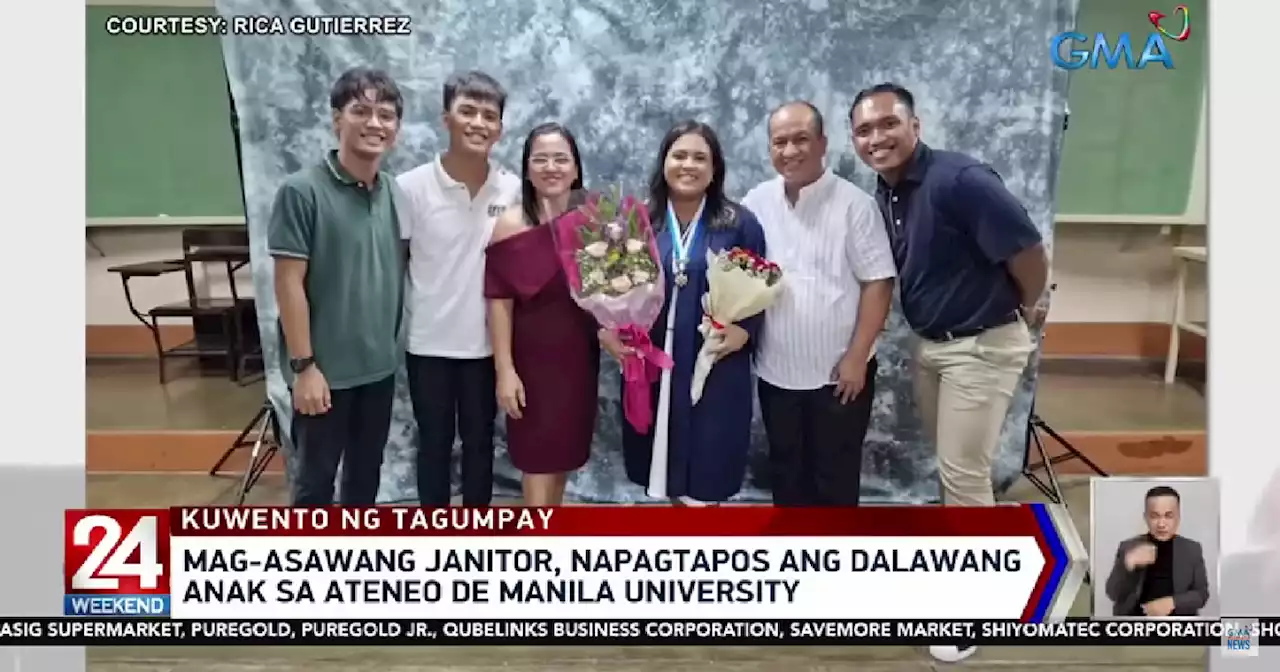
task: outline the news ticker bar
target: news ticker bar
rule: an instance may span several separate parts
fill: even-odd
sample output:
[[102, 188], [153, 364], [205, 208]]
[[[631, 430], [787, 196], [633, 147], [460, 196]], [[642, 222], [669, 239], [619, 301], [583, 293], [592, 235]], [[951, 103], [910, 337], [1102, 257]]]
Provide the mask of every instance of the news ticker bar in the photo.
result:
[[871, 620], [424, 620], [182, 620], [130, 618], [4, 618], [0, 620], [0, 646], [294, 645], [299, 646], [350, 645], [448, 646], [453, 645], [606, 645], [610, 646], [683, 645], [762, 645], [914, 646], [936, 644], [971, 644], [993, 646], [1188, 646], [1245, 649], [1280, 645], [1280, 619], [1091, 621], [1075, 619], [1057, 623], [1024, 623], [1015, 621]]

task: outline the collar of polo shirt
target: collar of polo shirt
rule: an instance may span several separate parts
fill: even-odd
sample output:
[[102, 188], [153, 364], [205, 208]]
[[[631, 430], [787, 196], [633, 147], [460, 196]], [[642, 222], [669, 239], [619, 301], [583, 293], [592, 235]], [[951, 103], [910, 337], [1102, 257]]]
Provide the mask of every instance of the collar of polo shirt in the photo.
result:
[[[365, 187], [365, 183], [354, 176], [342, 166], [338, 157], [338, 150], [332, 149], [326, 156], [325, 162], [331, 173], [336, 179], [345, 184], [354, 186]], [[376, 171], [374, 178], [376, 184], [378, 177], [381, 171]]]
[[[467, 185], [453, 178], [444, 167], [442, 162], [443, 154], [438, 154], [433, 162], [439, 183], [443, 188], [451, 190], [467, 190]], [[502, 168], [490, 159], [487, 163], [487, 171], [485, 181], [480, 190], [488, 189], [499, 179]]]
[[[922, 182], [932, 161], [932, 149], [923, 142], [919, 141], [900, 183], [909, 183], [918, 184]], [[887, 191], [893, 189], [883, 178], [877, 176], [877, 187]]]

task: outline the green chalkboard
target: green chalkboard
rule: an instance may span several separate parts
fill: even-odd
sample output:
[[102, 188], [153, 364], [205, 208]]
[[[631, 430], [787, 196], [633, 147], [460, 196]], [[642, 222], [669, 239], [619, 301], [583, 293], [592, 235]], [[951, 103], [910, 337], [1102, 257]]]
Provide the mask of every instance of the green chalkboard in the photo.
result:
[[[1165, 39], [1175, 67], [1171, 70], [1156, 62], [1143, 69], [1129, 69], [1122, 63], [1115, 69], [1085, 67], [1071, 72], [1069, 94], [1070, 115], [1059, 172], [1057, 212], [1061, 215], [1181, 215], [1186, 211], [1193, 173], [1207, 67], [1207, 0], [1185, 0], [1191, 21], [1191, 35], [1184, 43]], [[1181, 15], [1174, 16], [1174, 4], [1164, 0], [1153, 3], [1130, 0], [1080, 0], [1075, 31], [1092, 37], [1099, 32], [1105, 33], [1112, 45], [1120, 33], [1129, 31], [1136, 58], [1153, 28], [1146, 15], [1152, 10], [1164, 13], [1171, 32], [1181, 28]]]
[[213, 14], [213, 8], [86, 6], [86, 197], [88, 218], [211, 217], [244, 216], [230, 117], [230, 104], [219, 38], [212, 36], [131, 36], [107, 34], [106, 18], [113, 15], [174, 14]]

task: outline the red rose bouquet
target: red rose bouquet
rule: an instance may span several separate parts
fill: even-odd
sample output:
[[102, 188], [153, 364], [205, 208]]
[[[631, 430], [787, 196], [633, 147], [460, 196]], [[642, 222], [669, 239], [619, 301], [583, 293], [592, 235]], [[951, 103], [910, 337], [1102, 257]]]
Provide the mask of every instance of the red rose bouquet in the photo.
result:
[[712, 349], [722, 338], [723, 325], [735, 323], [764, 311], [775, 301], [781, 289], [783, 273], [778, 265], [743, 248], [732, 248], [716, 254], [708, 251], [708, 291], [702, 298], [704, 315], [699, 328], [705, 340], [696, 358], [691, 386], [692, 401], [696, 404], [700, 399], [706, 379], [717, 358]]

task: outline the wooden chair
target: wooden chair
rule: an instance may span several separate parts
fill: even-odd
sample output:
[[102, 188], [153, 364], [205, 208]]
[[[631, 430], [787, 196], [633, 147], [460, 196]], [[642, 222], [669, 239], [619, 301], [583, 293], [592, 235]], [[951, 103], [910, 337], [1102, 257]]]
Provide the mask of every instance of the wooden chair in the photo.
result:
[[[182, 237], [183, 257], [179, 259], [121, 266], [109, 269], [121, 276], [130, 312], [152, 332], [159, 363], [159, 376], [161, 384], [167, 383], [166, 360], [177, 357], [225, 357], [227, 369], [232, 379], [238, 381], [242, 377], [247, 356], [243, 342], [243, 315], [253, 313], [253, 299], [239, 297], [234, 273], [249, 262], [249, 243], [247, 229], [243, 227], [206, 227], [184, 229]], [[135, 277], [155, 277], [174, 272], [183, 272], [188, 295], [186, 300], [153, 307], [144, 315], [134, 307], [128, 281]], [[230, 290], [230, 297], [202, 296], [196, 280], [195, 266], [199, 264], [220, 264], [225, 268]], [[160, 336], [161, 320], [190, 320], [198, 333], [196, 338], [174, 347], [165, 348]], [[200, 326], [214, 322], [220, 326], [216, 334], [201, 332]]]

